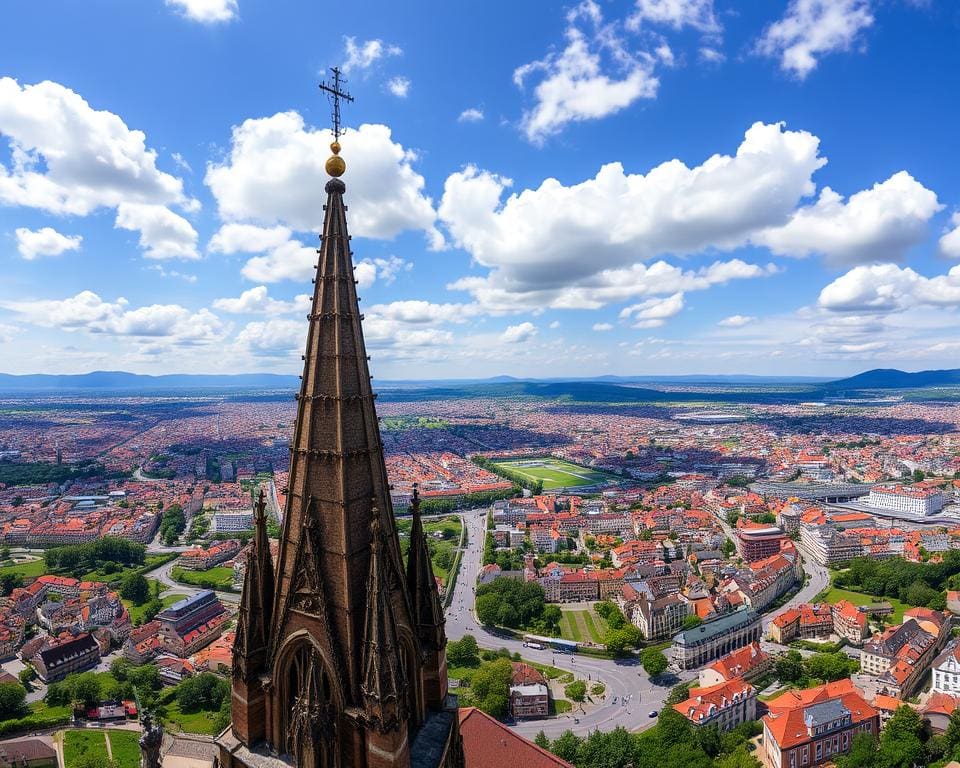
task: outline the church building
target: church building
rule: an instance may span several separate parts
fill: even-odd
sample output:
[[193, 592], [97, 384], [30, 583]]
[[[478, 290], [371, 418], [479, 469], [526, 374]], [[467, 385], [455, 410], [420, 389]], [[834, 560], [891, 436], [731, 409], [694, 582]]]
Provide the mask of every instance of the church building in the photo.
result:
[[358, 304], [344, 200], [344, 162], [336, 139], [327, 165], [326, 204], [291, 454], [287, 498], [276, 564], [271, 559], [262, 497], [255, 512], [255, 532], [241, 598], [232, 669], [232, 723], [217, 739], [220, 768], [390, 768], [464, 765], [455, 698], [448, 696], [443, 612], [415, 498], [409, 555], [404, 566], [393, 513]]

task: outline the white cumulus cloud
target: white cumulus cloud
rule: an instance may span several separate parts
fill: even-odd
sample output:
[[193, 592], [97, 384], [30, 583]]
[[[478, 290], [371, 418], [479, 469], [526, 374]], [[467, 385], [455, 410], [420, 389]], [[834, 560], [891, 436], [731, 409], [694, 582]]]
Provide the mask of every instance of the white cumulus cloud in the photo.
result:
[[[263, 118], [248, 119], [233, 129], [230, 152], [223, 162], [208, 164], [205, 180], [216, 199], [221, 217], [229, 223], [252, 223], [267, 227], [279, 224], [301, 231], [318, 230], [322, 224], [322, 208], [326, 201], [325, 185], [328, 177], [324, 168], [332, 138], [331, 130], [309, 128], [297, 112], [286, 112]], [[434, 247], [441, 247], [444, 242], [434, 226], [436, 216], [431, 199], [423, 194], [424, 180], [413, 168], [416, 155], [393, 140], [388, 126], [364, 124], [340, 137], [348, 170], [345, 177], [350, 196], [350, 228], [353, 235], [376, 238], [391, 238], [406, 230], [423, 230]]]
[[953, 228], [947, 231], [939, 240], [939, 248], [941, 253], [946, 256], [953, 258], [960, 258], [960, 212], [955, 212], [951, 218], [951, 224]]
[[94, 109], [77, 93], [57, 83], [48, 81], [21, 87], [13, 78], [0, 78], [0, 133], [10, 141], [12, 163], [8, 166], [0, 163], [0, 203], [37, 208], [55, 214], [86, 215], [101, 207], [115, 207], [122, 203], [139, 203], [159, 205], [176, 204], [194, 209], [199, 204], [184, 197], [182, 180], [156, 168], [157, 152], [146, 147], [146, 136], [142, 131], [130, 129], [119, 116], [108, 111]]
[[126, 299], [120, 297], [113, 302], [105, 301], [94, 292], [87, 290], [62, 300], [31, 300], [4, 302], [3, 307], [20, 315], [27, 321], [37, 326], [57, 328], [67, 331], [85, 330], [90, 333], [155, 339], [160, 338], [186, 345], [215, 341], [222, 338], [225, 329], [219, 319], [207, 309], [192, 311], [179, 305], [151, 305], [130, 309]]
[[[619, 162], [603, 166], [594, 178], [567, 187], [555, 179], [546, 179], [538, 188], [522, 190], [503, 198], [512, 181], [472, 166], [447, 178], [439, 213], [457, 245], [467, 250], [476, 261], [492, 271], [485, 277], [467, 277], [450, 286], [484, 296], [487, 304], [527, 308], [533, 302], [565, 306], [586, 301], [588, 306], [645, 293], [687, 290], [685, 285], [649, 291], [650, 280], [662, 277], [677, 281], [683, 273], [667, 264], [645, 266], [640, 262], [657, 256], [695, 254], [710, 248], [730, 249], [747, 244], [755, 233], [787, 223], [801, 199], [814, 193], [813, 173], [826, 162], [819, 154], [819, 139], [808, 132], [786, 130], [782, 124], [755, 124], [747, 131], [734, 156], [718, 154], [691, 168], [679, 160], [665, 162], [646, 173], [628, 174]], [[699, 282], [723, 282], [718, 278], [759, 277], [770, 272], [766, 269], [734, 260], [716, 264]]]
[[716, 18], [713, 0], [636, 0], [636, 9], [629, 18], [627, 24], [631, 29], [638, 29], [646, 23], [666, 25], [678, 31], [688, 26], [703, 33], [718, 33], [721, 28]]
[[684, 306], [684, 295], [681, 291], [668, 297], [662, 297], [653, 298], [625, 308], [620, 312], [620, 318], [631, 322], [634, 328], [650, 328], [662, 326], [669, 319], [680, 313]]
[[458, 118], [458, 122], [478, 122], [483, 120], [485, 116], [483, 110], [479, 108], [468, 108], [461, 112]]
[[935, 193], [926, 188], [905, 171], [901, 171], [871, 188], [855, 193], [846, 201], [828, 186], [823, 189], [815, 203], [799, 208], [785, 225], [759, 233], [753, 240], [770, 248], [774, 253], [793, 256], [806, 256], [816, 252], [835, 262], [848, 264], [869, 261], [888, 261], [902, 258], [906, 250], [922, 241], [926, 237], [928, 221], [942, 208]]
[[23, 258], [29, 260], [47, 256], [57, 256], [67, 251], [80, 249], [83, 237], [79, 235], [65, 235], [50, 227], [43, 227], [38, 230], [31, 230], [27, 228], [16, 228], [15, 233], [18, 251]]
[[761, 54], [779, 58], [781, 68], [802, 79], [815, 69], [823, 55], [838, 51], [848, 51], [857, 41], [861, 31], [871, 26], [874, 21], [869, 0], [791, 0], [785, 15], [766, 29], [757, 44], [757, 49]]
[[260, 285], [242, 292], [240, 296], [235, 298], [219, 298], [213, 301], [213, 308], [233, 314], [281, 314], [296, 311], [309, 311], [311, 303], [311, 296], [305, 294], [297, 296], [292, 302], [279, 301], [270, 297], [266, 286]]
[[537, 327], [531, 322], [523, 322], [519, 324], [508, 326], [501, 335], [501, 340], [507, 343], [518, 343], [526, 341], [534, 337], [538, 331]]
[[398, 46], [384, 43], [381, 39], [372, 39], [358, 43], [355, 37], [344, 37], [345, 47], [344, 58], [342, 69], [344, 73], [360, 70], [366, 70], [373, 66], [376, 62], [386, 57], [398, 56], [402, 54], [402, 49]]
[[403, 76], [396, 76], [389, 79], [386, 85], [391, 94], [399, 98], [405, 98], [408, 96], [411, 85], [411, 81], [407, 78]]
[[604, 322], [602, 323], [596, 323], [592, 326], [592, 330], [599, 332], [604, 332], [608, 331], [613, 330], [614, 326], [609, 323]]
[[928, 278], [907, 267], [891, 264], [859, 265], [822, 288], [817, 304], [823, 309], [834, 312], [859, 313], [886, 313], [897, 312], [919, 306], [938, 307], [960, 306], [960, 266], [955, 266], [946, 274]]
[[117, 207], [116, 227], [140, 232], [139, 242], [147, 258], [156, 259], [200, 259], [196, 246], [198, 236], [196, 231], [188, 221], [164, 206], [139, 203], [122, 203]]
[[718, 322], [718, 326], [733, 328], [739, 328], [747, 325], [755, 321], [757, 317], [751, 316], [746, 316], [737, 314], [725, 318]]
[[615, 25], [604, 23], [599, 5], [593, 0], [585, 0], [567, 14], [566, 45], [560, 53], [551, 52], [541, 59], [518, 67], [514, 73], [514, 82], [521, 87], [529, 80], [539, 78], [533, 92], [536, 105], [524, 113], [522, 125], [527, 138], [535, 143], [541, 143], [549, 136], [560, 132], [568, 123], [602, 118], [622, 110], [641, 98], [652, 98], [656, 95], [659, 83], [653, 73], [654, 59], [650, 54], [632, 51], [618, 35]]

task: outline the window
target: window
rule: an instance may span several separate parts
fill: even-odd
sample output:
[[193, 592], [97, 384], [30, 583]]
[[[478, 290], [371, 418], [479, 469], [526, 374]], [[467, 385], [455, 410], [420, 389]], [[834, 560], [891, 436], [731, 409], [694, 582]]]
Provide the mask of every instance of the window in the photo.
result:
[[816, 759], [819, 763], [822, 757], [822, 743], [817, 743], [816, 748]]

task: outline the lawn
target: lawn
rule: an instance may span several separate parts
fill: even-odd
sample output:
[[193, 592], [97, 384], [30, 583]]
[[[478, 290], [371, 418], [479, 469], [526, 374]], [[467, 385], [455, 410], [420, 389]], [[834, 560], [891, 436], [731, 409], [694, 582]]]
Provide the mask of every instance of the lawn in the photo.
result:
[[[147, 603], [140, 606], [134, 606], [131, 601], [124, 599], [122, 601], [127, 608], [132, 621], [135, 625], [142, 622], [146, 609]], [[172, 595], [159, 598], [164, 608], [169, 606], [187, 596], [185, 595]]]
[[544, 490], [552, 489], [593, 485], [605, 482], [613, 477], [607, 473], [583, 467], [564, 461], [550, 457], [541, 458], [497, 461], [495, 465], [519, 474], [533, 481], [542, 480]]
[[143, 565], [121, 567], [117, 570], [111, 573], [105, 573], [99, 569], [95, 569], [82, 575], [80, 580], [105, 582], [116, 585], [120, 583], [125, 575], [131, 572], [151, 570], [171, 559], [170, 555], [164, 554], [162, 555], [147, 555]]
[[216, 735], [214, 725], [214, 718], [216, 713], [203, 711], [188, 713], [181, 712], [177, 701], [172, 699], [167, 706], [166, 722], [174, 731], [208, 735]]
[[885, 602], [890, 603], [894, 610], [890, 621], [896, 624], [902, 623], [904, 611], [913, 607], [898, 600], [884, 597], [876, 597], [863, 593], [832, 587], [824, 594], [824, 601], [833, 604], [844, 599], [857, 606], [874, 604]]
[[41, 558], [36, 560], [8, 565], [0, 566], [0, 576], [7, 574], [17, 574], [25, 579], [37, 577], [46, 574], [46, 566], [44, 560]]
[[177, 567], [172, 569], [171, 576], [176, 581], [201, 587], [227, 591], [235, 591], [233, 584], [234, 573], [232, 568], [223, 566], [217, 566], [206, 570], [195, 571]]
[[64, 736], [63, 757], [65, 766], [72, 766], [76, 764], [83, 758], [90, 756], [96, 757], [106, 763], [108, 759], [108, 755], [105, 735], [103, 731], [66, 730]]
[[120, 768], [139, 768], [141, 755], [139, 744], [139, 732], [113, 729], [108, 731], [112, 755], [113, 759], [117, 762]]
[[562, 610], [562, 617], [559, 625], [562, 638], [579, 642], [585, 642], [602, 643], [603, 637], [607, 629], [606, 622], [591, 610]]
[[582, 634], [576, 616], [577, 612], [573, 611], [564, 611], [559, 624], [562, 638], [579, 642], [583, 640]]

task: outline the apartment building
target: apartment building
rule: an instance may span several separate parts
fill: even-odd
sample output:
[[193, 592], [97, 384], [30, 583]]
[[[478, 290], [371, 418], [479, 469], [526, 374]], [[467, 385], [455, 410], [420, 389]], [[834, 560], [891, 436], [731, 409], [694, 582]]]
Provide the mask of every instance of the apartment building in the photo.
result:
[[761, 649], [759, 642], [755, 642], [735, 650], [719, 659], [699, 672], [699, 683], [701, 687], [710, 687], [739, 678], [749, 681], [761, 676], [772, 668], [774, 661], [772, 657]]
[[675, 710], [685, 717], [696, 728], [713, 726], [722, 732], [730, 730], [744, 723], [756, 719], [757, 693], [753, 686], [739, 677], [707, 687], [695, 687], [690, 689], [688, 698], [680, 703], [673, 705]]
[[940, 512], [947, 500], [946, 495], [938, 488], [918, 486], [897, 485], [880, 485], [872, 487], [868, 499], [868, 504], [871, 508], [890, 510], [914, 516], [922, 517]]
[[814, 688], [787, 692], [767, 703], [768, 713], [762, 718], [763, 736], [758, 755], [767, 768], [803, 768], [834, 762], [838, 756], [849, 752], [854, 737], [863, 732], [877, 737], [880, 727], [879, 715], [876, 709], [866, 702], [848, 678]]

